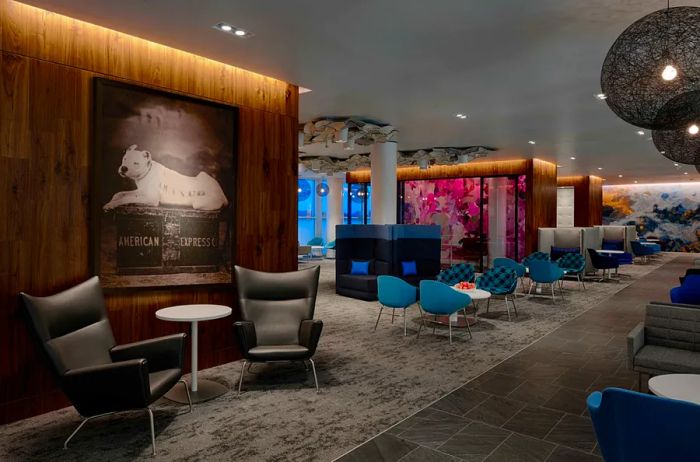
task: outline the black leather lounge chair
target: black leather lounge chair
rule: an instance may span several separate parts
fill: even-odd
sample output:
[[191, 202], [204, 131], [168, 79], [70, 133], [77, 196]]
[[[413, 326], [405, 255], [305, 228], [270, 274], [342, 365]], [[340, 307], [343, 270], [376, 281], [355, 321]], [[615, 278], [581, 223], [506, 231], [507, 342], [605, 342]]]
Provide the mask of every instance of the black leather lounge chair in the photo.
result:
[[313, 320], [320, 269], [316, 267], [294, 272], [270, 273], [255, 271], [236, 266], [235, 274], [242, 320], [234, 323], [236, 337], [244, 359], [239, 380], [238, 393], [240, 395], [246, 365], [258, 362], [297, 361], [311, 364], [317, 391], [319, 387], [313, 358], [323, 326], [322, 320]]
[[93, 278], [57, 294], [45, 297], [36, 297], [21, 292], [20, 297], [26, 310], [29, 325], [47, 358], [61, 388], [83, 419], [79, 425], [64, 442], [64, 449], [79, 430], [91, 419], [123, 411], [144, 410], [149, 414], [152, 448], [155, 456], [154, 416], [150, 406], [180, 381], [186, 384], [182, 378], [185, 341], [185, 334], [178, 334], [117, 346], [105, 308], [103, 295], [98, 277]]

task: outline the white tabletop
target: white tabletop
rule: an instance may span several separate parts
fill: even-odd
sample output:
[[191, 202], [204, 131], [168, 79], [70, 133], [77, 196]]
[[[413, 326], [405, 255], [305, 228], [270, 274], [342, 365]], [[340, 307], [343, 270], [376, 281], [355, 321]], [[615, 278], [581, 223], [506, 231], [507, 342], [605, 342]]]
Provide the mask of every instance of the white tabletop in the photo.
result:
[[223, 305], [201, 304], [191, 304], [189, 305], [183, 305], [168, 307], [156, 311], [156, 317], [160, 320], [186, 322], [212, 320], [229, 316], [232, 312], [232, 308]]
[[607, 250], [601, 249], [596, 251], [599, 253], [618, 254], [622, 254], [626, 252], [619, 250]]
[[460, 289], [456, 287], [452, 286], [453, 289], [459, 292], [467, 294], [473, 299], [476, 300], [487, 299], [491, 297], [491, 293], [485, 290], [479, 289], [470, 289], [468, 290], [464, 289]]
[[692, 374], [668, 374], [653, 377], [648, 381], [649, 390], [653, 393], [658, 396], [680, 400], [691, 402], [696, 404], [700, 404], [700, 375]]

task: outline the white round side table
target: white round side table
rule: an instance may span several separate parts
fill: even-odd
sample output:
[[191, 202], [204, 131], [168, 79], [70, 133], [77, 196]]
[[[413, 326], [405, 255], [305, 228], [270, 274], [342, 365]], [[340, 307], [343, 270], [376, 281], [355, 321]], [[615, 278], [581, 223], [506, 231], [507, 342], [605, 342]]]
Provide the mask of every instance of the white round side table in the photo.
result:
[[694, 374], [667, 374], [653, 377], [649, 380], [648, 384], [649, 390], [657, 396], [686, 401], [691, 402], [696, 404], [700, 404], [700, 375]]
[[[224, 394], [228, 390], [225, 386], [213, 381], [203, 379], [198, 381], [198, 322], [217, 319], [229, 316], [232, 312], [231, 308], [223, 305], [201, 304], [193, 304], [168, 307], [156, 311], [156, 317], [161, 320], [177, 322], [191, 322], [191, 378], [190, 383], [191, 399], [193, 403], [205, 401]], [[164, 396], [173, 401], [188, 404], [186, 390], [183, 384], [179, 383]]]

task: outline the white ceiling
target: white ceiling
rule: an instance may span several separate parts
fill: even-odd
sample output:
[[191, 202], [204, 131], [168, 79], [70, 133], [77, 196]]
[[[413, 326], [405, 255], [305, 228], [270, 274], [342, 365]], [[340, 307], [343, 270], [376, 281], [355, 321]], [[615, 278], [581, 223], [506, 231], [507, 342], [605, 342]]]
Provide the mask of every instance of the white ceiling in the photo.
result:
[[[692, 166], [678, 168], [655, 151], [648, 132], [643, 137], [636, 134], [638, 129], [618, 119], [595, 95], [599, 92], [600, 67], [608, 49], [621, 31], [641, 16], [666, 6], [663, 0], [381, 0], [247, 0], [27, 0], [31, 4], [308, 87], [313, 91], [301, 96], [300, 121], [331, 115], [358, 115], [382, 120], [400, 129], [399, 149], [415, 149], [436, 146], [493, 145], [502, 149], [489, 158], [537, 157], [562, 164], [561, 174], [595, 174], [605, 177], [608, 183], [685, 181], [698, 175]], [[256, 34], [243, 40], [211, 29], [212, 25], [223, 21]], [[688, 0], [671, 6], [700, 6], [700, 0]], [[466, 121], [454, 117], [459, 112], [468, 114]]]

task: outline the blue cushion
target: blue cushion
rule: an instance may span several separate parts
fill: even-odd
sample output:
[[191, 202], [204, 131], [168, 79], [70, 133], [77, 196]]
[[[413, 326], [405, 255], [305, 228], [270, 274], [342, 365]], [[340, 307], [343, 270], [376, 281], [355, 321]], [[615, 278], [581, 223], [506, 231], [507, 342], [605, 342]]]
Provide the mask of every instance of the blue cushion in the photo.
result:
[[624, 241], [622, 240], [613, 240], [603, 239], [602, 244], [602, 250], [624, 250]]
[[567, 248], [565, 247], [559, 247], [551, 246], [551, 250], [550, 254], [551, 260], [558, 260], [562, 256], [567, 253], [580, 253], [580, 248], [576, 247]]
[[403, 261], [405, 262], [401, 262], [402, 266], [402, 275], [404, 276], [417, 275], [417, 266], [416, 261]]
[[357, 261], [351, 260], [351, 269], [350, 274], [355, 275], [369, 275], [369, 261]]

